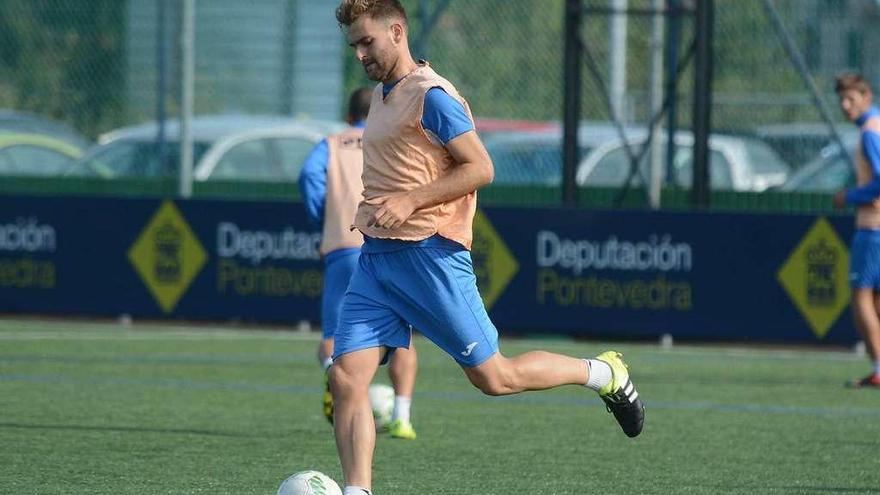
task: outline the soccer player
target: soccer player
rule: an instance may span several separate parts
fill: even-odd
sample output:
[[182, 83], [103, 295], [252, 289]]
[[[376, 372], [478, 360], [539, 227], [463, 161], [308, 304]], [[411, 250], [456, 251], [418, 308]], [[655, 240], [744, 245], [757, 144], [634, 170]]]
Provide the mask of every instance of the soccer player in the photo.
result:
[[833, 198], [834, 207], [842, 208], [849, 204], [856, 206], [856, 228], [851, 247], [850, 283], [852, 291], [852, 310], [856, 326], [866, 345], [873, 367], [872, 372], [865, 377], [848, 383], [852, 387], [880, 387], [880, 296], [878, 292], [880, 288], [880, 112], [872, 103], [872, 90], [863, 77], [857, 74], [843, 74], [836, 78], [836, 89], [840, 107], [846, 118], [857, 125], [860, 130], [860, 140], [856, 150], [855, 165], [857, 187], [838, 191]]
[[[323, 337], [318, 346], [318, 358], [325, 372], [325, 392], [323, 398], [323, 410], [326, 418], [332, 423], [334, 411], [327, 370], [331, 367], [335, 332], [342, 300], [358, 258], [363, 240], [362, 233], [350, 228], [363, 191], [361, 176], [363, 168], [362, 138], [364, 123], [368, 114], [372, 92], [368, 87], [353, 91], [349, 99], [348, 120], [351, 127], [343, 132], [321, 141], [307, 157], [300, 174], [299, 185], [309, 220], [316, 226], [321, 226], [323, 235], [320, 250], [325, 266], [324, 286], [321, 311]], [[411, 423], [410, 410], [417, 369], [417, 356], [414, 347], [396, 353], [389, 367], [389, 373], [395, 392], [394, 406], [388, 430], [393, 438], [416, 439], [416, 433]]]
[[468, 105], [451, 83], [437, 74], [426, 61], [415, 62], [408, 47], [406, 14], [398, 0], [343, 0], [335, 14], [369, 79], [380, 82], [373, 91], [371, 107], [364, 132], [364, 200], [359, 204], [354, 224], [364, 235], [365, 243], [343, 303], [335, 339], [334, 362], [329, 376], [336, 409], [334, 430], [345, 482], [345, 495], [370, 494], [372, 458], [375, 444], [374, 426], [368, 396], [368, 386], [379, 365], [395, 351], [409, 346], [411, 324], [457, 361], [472, 384], [488, 395], [505, 395], [572, 384], [583, 385], [598, 392], [626, 434], [632, 438], [641, 432], [645, 411], [619, 353], [608, 351], [590, 361], [536, 350], [509, 359], [498, 351], [498, 334], [478, 295], [470, 254], [477, 189], [493, 181], [493, 165], [475, 131]]

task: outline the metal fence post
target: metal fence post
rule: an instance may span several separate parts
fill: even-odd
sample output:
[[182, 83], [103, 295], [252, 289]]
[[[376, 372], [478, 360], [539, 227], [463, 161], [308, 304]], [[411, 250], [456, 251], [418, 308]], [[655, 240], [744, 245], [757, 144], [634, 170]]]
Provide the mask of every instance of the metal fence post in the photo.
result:
[[563, 204], [568, 207], [577, 206], [577, 191], [575, 183], [575, 176], [578, 157], [578, 122], [580, 114], [581, 68], [581, 53], [580, 30], [582, 17], [581, 0], [566, 0], [565, 19], [565, 35], [564, 78], [563, 141]]
[[195, 17], [195, 0], [183, 0], [183, 26], [181, 38], [182, 64], [182, 80], [180, 140], [180, 197], [187, 198], [192, 197], [193, 185], [193, 142], [191, 130], [191, 123], [193, 114], [194, 78], [194, 39]]
[[167, 156], [166, 121], [167, 117], [166, 110], [167, 77], [166, 28], [166, 0], [156, 0], [157, 11], [156, 40], [156, 67], [157, 73], [156, 117], [157, 123], [156, 152], [160, 169], [166, 164]]
[[694, 92], [693, 125], [694, 144], [693, 153], [693, 164], [692, 205], [698, 208], [707, 208], [709, 204], [710, 180], [708, 141], [711, 129], [712, 83], [713, 70], [712, 59], [713, 7], [713, 0], [697, 0], [695, 20], [696, 26], [695, 79]]

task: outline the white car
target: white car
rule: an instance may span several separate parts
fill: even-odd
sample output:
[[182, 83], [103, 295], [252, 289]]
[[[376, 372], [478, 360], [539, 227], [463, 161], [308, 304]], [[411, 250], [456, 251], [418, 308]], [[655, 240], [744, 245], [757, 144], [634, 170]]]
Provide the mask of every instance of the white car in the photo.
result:
[[[790, 172], [790, 167], [766, 143], [754, 138], [717, 134], [712, 134], [709, 139], [710, 185], [712, 190], [725, 190], [759, 192], [784, 183]], [[630, 161], [621, 139], [614, 139], [598, 145], [580, 162], [576, 175], [576, 183], [580, 186], [618, 187], [624, 184], [630, 172]], [[678, 131], [675, 135], [676, 148], [672, 168], [674, 176], [671, 181], [684, 189], [692, 186], [694, 135], [688, 131]], [[627, 139], [631, 144], [634, 153], [638, 154], [647, 134], [643, 128], [627, 132]], [[642, 179], [648, 180], [648, 160], [645, 152], [639, 167]], [[665, 157], [666, 136], [661, 132], [661, 140]], [[643, 183], [636, 177], [632, 184], [637, 186]]]
[[[280, 116], [219, 115], [195, 117], [192, 122], [191, 130], [193, 138], [193, 177], [195, 181], [223, 180], [236, 181], [261, 181], [266, 182], [285, 181], [296, 182], [304, 160], [315, 144], [328, 135], [346, 128], [344, 122], [297, 119]], [[155, 122], [124, 128], [101, 135], [97, 144], [73, 165], [69, 175], [88, 176], [111, 179], [129, 177], [172, 177], [177, 175], [180, 161], [179, 120], [168, 120], [165, 127], [165, 159], [160, 161], [158, 142], [159, 127]]]

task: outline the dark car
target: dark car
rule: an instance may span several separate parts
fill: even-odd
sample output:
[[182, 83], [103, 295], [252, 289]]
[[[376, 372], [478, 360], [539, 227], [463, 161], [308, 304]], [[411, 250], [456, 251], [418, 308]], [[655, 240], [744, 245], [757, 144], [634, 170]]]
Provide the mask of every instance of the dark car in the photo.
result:
[[[548, 128], [526, 131], [495, 131], [483, 137], [484, 144], [493, 162], [495, 173], [494, 183], [504, 185], [561, 185], [563, 164], [562, 149], [562, 132], [559, 126]], [[604, 142], [614, 139], [617, 134], [613, 126], [602, 124], [583, 124], [579, 130], [579, 150], [578, 163], [597, 146]]]

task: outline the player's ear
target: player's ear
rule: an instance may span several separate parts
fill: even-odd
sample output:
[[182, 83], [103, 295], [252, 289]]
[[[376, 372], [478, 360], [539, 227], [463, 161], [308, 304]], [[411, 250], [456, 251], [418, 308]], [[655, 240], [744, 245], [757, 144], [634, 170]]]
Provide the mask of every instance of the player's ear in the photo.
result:
[[401, 23], [397, 22], [393, 22], [391, 25], [392, 39], [395, 44], [399, 44], [404, 40], [405, 36], [405, 28]]

